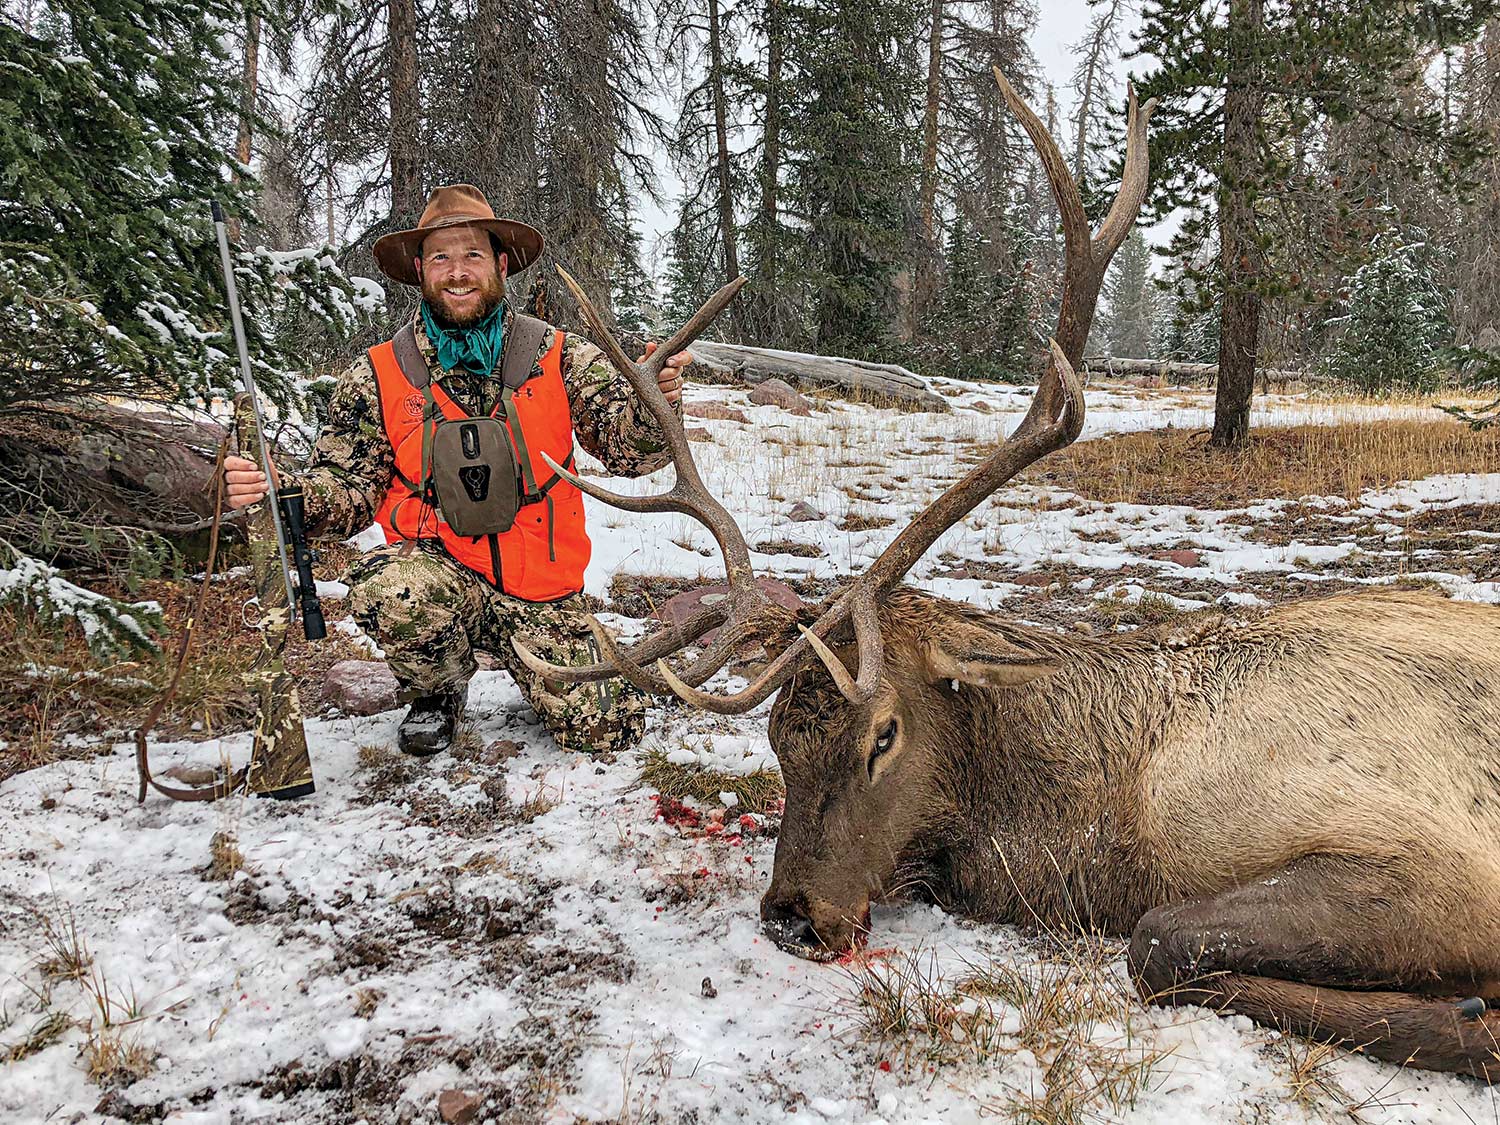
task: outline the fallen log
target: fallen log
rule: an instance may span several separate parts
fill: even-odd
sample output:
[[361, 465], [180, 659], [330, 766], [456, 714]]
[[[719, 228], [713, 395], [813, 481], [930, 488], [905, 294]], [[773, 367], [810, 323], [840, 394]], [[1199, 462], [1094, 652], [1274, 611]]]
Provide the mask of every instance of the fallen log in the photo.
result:
[[[1215, 384], [1218, 374], [1218, 364], [1211, 364], [1143, 359], [1119, 358], [1107, 356], [1085, 356], [1084, 369], [1087, 374], [1110, 377], [1156, 377], [1173, 384], [1194, 383]], [[1256, 378], [1263, 385], [1296, 382], [1317, 382], [1320, 378], [1309, 371], [1280, 369], [1259, 369]]]
[[904, 367], [829, 356], [701, 341], [691, 344], [689, 350], [695, 360], [716, 372], [728, 374], [737, 380], [756, 385], [774, 377], [807, 387], [841, 390], [859, 399], [911, 404], [930, 412], [946, 412], [952, 409], [945, 399], [934, 392], [922, 377]]
[[0, 416], [0, 535], [24, 552], [65, 567], [107, 569], [137, 565], [140, 551], [160, 553], [152, 544], [166, 544], [190, 561], [202, 558], [212, 514], [212, 476], [216, 449], [224, 431], [215, 423], [141, 405], [92, 400], [17, 409]]

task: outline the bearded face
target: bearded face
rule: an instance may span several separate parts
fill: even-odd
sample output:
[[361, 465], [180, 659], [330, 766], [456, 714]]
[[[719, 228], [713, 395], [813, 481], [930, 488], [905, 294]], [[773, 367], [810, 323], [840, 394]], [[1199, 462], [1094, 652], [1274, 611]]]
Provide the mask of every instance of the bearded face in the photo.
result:
[[416, 263], [424, 296], [440, 323], [462, 329], [477, 323], [497, 307], [505, 293], [504, 277], [507, 258], [504, 253], [496, 254], [487, 231], [478, 227], [456, 227], [435, 232], [422, 241], [422, 256]]

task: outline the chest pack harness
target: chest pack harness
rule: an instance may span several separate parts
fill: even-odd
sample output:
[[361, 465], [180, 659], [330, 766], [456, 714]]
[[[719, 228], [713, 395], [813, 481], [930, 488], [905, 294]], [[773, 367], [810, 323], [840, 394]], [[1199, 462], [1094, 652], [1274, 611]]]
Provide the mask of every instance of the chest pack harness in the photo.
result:
[[[433, 395], [429, 367], [417, 344], [413, 327], [406, 324], [391, 341], [395, 356], [405, 379], [424, 396], [420, 482], [411, 482], [397, 469], [401, 482], [426, 505], [435, 507], [454, 534], [476, 538], [509, 532], [521, 508], [545, 501], [551, 506], [550, 492], [561, 478], [555, 473], [539, 487], [534, 477], [525, 434], [512, 396], [531, 377], [533, 365], [548, 327], [544, 321], [524, 314], [515, 314], [504, 341], [499, 369], [502, 386], [500, 400], [489, 415], [448, 420]], [[570, 453], [563, 467], [572, 469], [573, 457]], [[496, 416], [504, 410], [504, 423]]]

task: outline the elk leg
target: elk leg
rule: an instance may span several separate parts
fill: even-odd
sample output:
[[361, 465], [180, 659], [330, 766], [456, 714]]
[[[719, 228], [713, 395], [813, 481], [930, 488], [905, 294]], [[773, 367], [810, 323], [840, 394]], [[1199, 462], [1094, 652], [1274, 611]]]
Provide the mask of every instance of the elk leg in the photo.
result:
[[1264, 1025], [1353, 1048], [1388, 1061], [1469, 1074], [1487, 1081], [1500, 1081], [1500, 1011], [1489, 1011], [1483, 997], [1497, 998], [1496, 974], [1486, 962], [1495, 956], [1487, 919], [1464, 933], [1465, 920], [1439, 910], [1430, 887], [1395, 873], [1387, 865], [1315, 856], [1291, 865], [1274, 876], [1208, 897], [1165, 905], [1145, 913], [1133, 932], [1128, 959], [1140, 993], [1146, 1001], [1164, 1005], [1196, 1004], [1238, 1013]]

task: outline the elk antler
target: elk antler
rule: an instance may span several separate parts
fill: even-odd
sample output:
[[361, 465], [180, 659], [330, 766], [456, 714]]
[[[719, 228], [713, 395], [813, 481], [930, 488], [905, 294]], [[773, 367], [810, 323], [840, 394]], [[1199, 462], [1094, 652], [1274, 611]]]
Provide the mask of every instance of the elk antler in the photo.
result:
[[[1058, 332], [1049, 343], [1049, 363], [1026, 417], [992, 455], [930, 504], [897, 537], [866, 572], [833, 598], [816, 622], [776, 656], [755, 680], [738, 693], [721, 697], [698, 689], [729, 658], [740, 642], [769, 626], [784, 630], [790, 620], [786, 611], [770, 605], [754, 580], [744, 539], [734, 521], [702, 484], [680, 423], [654, 383], [664, 358], [693, 339], [720, 312], [744, 279], [722, 289], [645, 365], [632, 364], [569, 276], [561, 273], [614, 365], [626, 376], [661, 423], [677, 469], [677, 483], [663, 496], [638, 498], [612, 494], [553, 465], [554, 469], [598, 499], [630, 511], [678, 511], [693, 515], [713, 530], [728, 568], [731, 593], [724, 605], [705, 608], [688, 621], [623, 651], [596, 620], [589, 621], [607, 661], [577, 669], [545, 664], [517, 642], [516, 651], [531, 668], [558, 679], [581, 681], [619, 674], [647, 691], [670, 691], [699, 708], [726, 714], [743, 713], [767, 699], [811, 656], [821, 660], [841, 692], [854, 703], [868, 702], [877, 690], [884, 662], [877, 606], [940, 536], [1031, 463], [1075, 441], [1084, 423], [1084, 396], [1077, 372], [1108, 263], [1131, 230], [1145, 197], [1149, 168], [1146, 129], [1155, 101], [1138, 106], [1133, 88], [1129, 92], [1126, 157], [1120, 191], [1097, 233], [1092, 231], [1076, 184], [1054, 139], [997, 68], [994, 72], [1004, 98], [1036, 147], [1060, 210], [1066, 251]], [[719, 641], [680, 674], [664, 659], [726, 621]], [[844, 625], [851, 625], [858, 656], [858, 674], [851, 676], [828, 642]], [[654, 659], [655, 676], [641, 665]]]
[[[1129, 91], [1126, 159], [1120, 191], [1097, 234], [1092, 232], [1077, 186], [1055, 141], [997, 67], [994, 73], [1005, 100], [1034, 143], [1061, 212], [1066, 254], [1058, 333], [1049, 343], [1049, 364], [1028, 413], [1016, 430], [990, 457], [936, 499], [907, 526], [864, 574], [834, 599], [820, 618], [786, 649], [748, 687], [731, 696], [711, 696], [676, 680], [663, 662], [657, 670], [679, 696], [699, 707], [721, 713], [739, 713], [754, 707], [779, 688], [809, 655], [819, 658], [843, 694], [853, 703], [869, 702], [877, 689], [883, 664], [883, 647], [875, 610], [880, 601], [943, 534], [1028, 465], [1076, 440], [1084, 423], [1084, 397], [1077, 373], [1108, 264], [1132, 228], [1145, 198], [1150, 164], [1145, 131], [1156, 101], [1138, 107], [1133, 87]], [[859, 671], [853, 678], [826, 642], [844, 623], [852, 623]]]
[[[535, 672], [563, 682], [589, 682], [619, 675], [646, 690], [668, 695], [676, 683], [700, 684], [721, 667], [745, 639], [771, 624], [765, 617], [776, 616], [776, 625], [784, 625], [789, 612], [773, 603], [756, 583], [745, 538], [731, 515], [704, 485], [681, 421], [656, 382], [667, 359], [692, 343], [716, 318], [745, 284], [743, 276], [722, 287], [669, 339], [642, 363], [632, 362], [570, 273], [558, 266], [558, 273], [574, 296], [596, 342], [656, 418], [663, 432], [677, 476], [668, 492], [650, 496], [629, 496], [612, 492], [560, 466], [544, 452], [543, 456], [554, 471], [589, 495], [615, 507], [634, 512], [673, 512], [693, 516], [714, 534], [724, 560], [730, 592], [722, 603], [705, 607], [684, 622], [668, 626], [630, 648], [625, 648], [592, 616], [587, 620], [604, 658], [596, 664], [570, 667], [545, 662], [517, 640], [512, 643], [520, 659]], [[721, 625], [720, 635], [714, 645], [680, 673], [657, 676], [643, 666], [672, 655]]]

